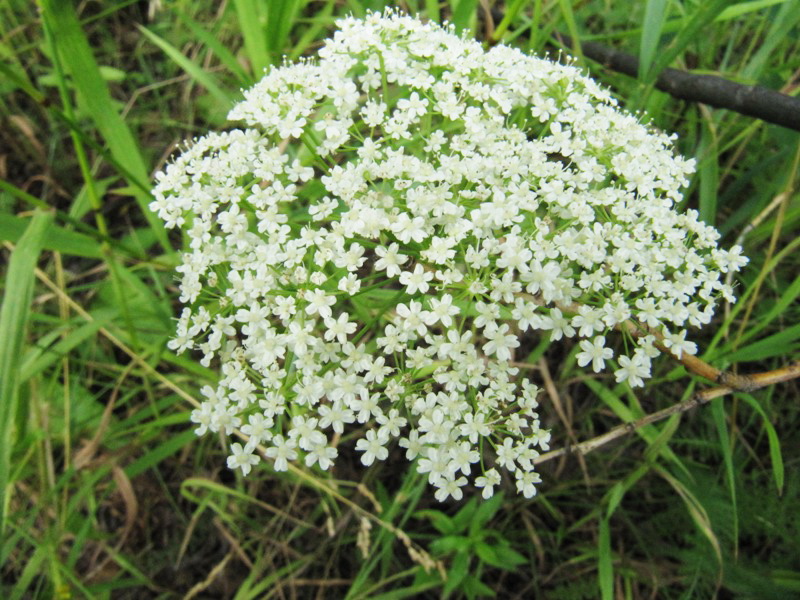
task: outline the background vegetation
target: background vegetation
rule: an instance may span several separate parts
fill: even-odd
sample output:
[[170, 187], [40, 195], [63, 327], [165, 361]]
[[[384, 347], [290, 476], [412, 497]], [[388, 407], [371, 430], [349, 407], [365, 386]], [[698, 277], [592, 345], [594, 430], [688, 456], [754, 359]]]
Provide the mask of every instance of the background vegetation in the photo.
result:
[[[312, 53], [331, 31], [336, 16], [385, 7], [381, 0], [87, 1], [5, 0], [0, 5], [0, 262], [3, 298], [0, 316], [0, 595], [4, 598], [374, 598], [495, 596], [505, 598], [788, 598], [800, 596], [800, 407], [797, 381], [726, 398], [644, 429], [582, 459], [568, 458], [543, 465], [541, 493], [531, 502], [510, 493], [487, 502], [437, 503], [400, 460], [363, 470], [354, 456], [343, 455], [333, 473], [304, 472], [277, 475], [267, 466], [242, 479], [225, 468], [222, 439], [195, 438], [187, 421], [192, 400], [215, 373], [167, 350], [176, 306], [174, 272], [181, 242], [146, 211], [151, 177], [183, 139], [225, 126], [226, 110], [268, 65]], [[740, 300], [694, 337], [707, 362], [746, 373], [776, 368], [797, 357], [800, 335], [797, 169], [800, 153], [798, 133], [725, 111], [679, 102], [652, 88], [655, 73], [666, 65], [799, 94], [800, 1], [651, 0], [640, 2], [544, 0], [411, 0], [395, 4], [433, 20], [448, 19], [483, 40], [504, 40], [538, 54], [560, 52], [553, 31], [603, 43], [642, 57], [639, 80], [612, 73], [576, 54], [578, 64], [612, 88], [627, 108], [646, 111], [656, 126], [677, 133], [680, 152], [699, 159], [686, 203], [721, 229], [724, 246], [739, 240], [752, 260], [737, 285]], [[543, 406], [556, 446], [585, 439], [679, 401], [707, 384], [663, 357], [653, 380], [639, 394], [575, 367], [576, 348], [543, 342], [533, 357], [537, 382], [549, 384]], [[503, 21], [487, 19], [491, 7], [508, 15]]]

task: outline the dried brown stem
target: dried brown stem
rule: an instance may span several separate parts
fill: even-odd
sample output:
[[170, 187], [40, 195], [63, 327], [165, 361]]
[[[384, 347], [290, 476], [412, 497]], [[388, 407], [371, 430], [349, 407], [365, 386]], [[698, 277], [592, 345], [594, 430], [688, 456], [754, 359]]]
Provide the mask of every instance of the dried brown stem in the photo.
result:
[[617, 439], [627, 435], [645, 426], [662, 420], [674, 414], [685, 412], [719, 397], [739, 391], [750, 391], [800, 377], [800, 360], [785, 367], [776, 370], [744, 376], [735, 376], [718, 370], [698, 359], [691, 357], [699, 364], [699, 369], [716, 371], [718, 380], [732, 380], [736, 383], [746, 382], [745, 386], [735, 386], [726, 384], [719, 387], [707, 389], [697, 393], [687, 400], [650, 414], [639, 419], [616, 427], [606, 433], [583, 442], [575, 446], [569, 446], [542, 454], [533, 461], [537, 465], [567, 455], [575, 454], [583, 456]]

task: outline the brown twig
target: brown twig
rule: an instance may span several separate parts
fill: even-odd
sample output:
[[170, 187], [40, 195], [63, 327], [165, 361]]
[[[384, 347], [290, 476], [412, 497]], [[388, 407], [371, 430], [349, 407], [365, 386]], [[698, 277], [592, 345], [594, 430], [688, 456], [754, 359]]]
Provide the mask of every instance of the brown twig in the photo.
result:
[[[800, 98], [767, 88], [737, 83], [716, 75], [700, 75], [667, 67], [658, 74], [654, 84], [656, 88], [680, 100], [705, 104], [718, 108], [728, 109], [738, 113], [791, 129], [800, 131]], [[639, 57], [590, 41], [580, 41], [581, 54], [617, 72], [633, 77], [639, 77]], [[555, 43], [562, 47], [574, 48], [571, 36], [556, 32], [552, 36]], [[492, 17], [497, 23], [502, 21], [505, 12], [495, 6], [492, 10]], [[784, 89], [788, 90], [793, 86], [792, 81], [798, 76], [796, 71]]]
[[[768, 88], [737, 83], [715, 75], [699, 75], [672, 68], [667, 68], [659, 73], [654, 84], [656, 88], [680, 100], [703, 103], [718, 108], [728, 109], [738, 113], [791, 129], [800, 131], [800, 99]], [[638, 57], [587, 40], [580, 44], [583, 55], [613, 70], [637, 78], [639, 69]], [[567, 47], [572, 47], [571, 37], [557, 32], [554, 36], [558, 42]]]
[[[739, 391], [750, 391], [778, 383], [784, 382], [800, 377], [800, 360], [785, 367], [776, 370], [745, 376], [735, 376], [736, 380], [743, 379], [748, 383], [746, 389], [727, 385], [708, 389], [697, 393], [687, 400], [650, 414], [639, 419], [616, 427], [606, 433], [583, 442], [577, 445], [563, 448], [542, 454], [533, 461], [536, 465], [567, 455], [575, 454], [583, 456], [617, 439], [627, 435], [645, 426], [662, 420], [674, 414], [686, 412], [696, 407], [707, 403], [716, 398]], [[727, 378], [730, 374], [718, 371], [697, 358], [699, 363], [716, 371]]]

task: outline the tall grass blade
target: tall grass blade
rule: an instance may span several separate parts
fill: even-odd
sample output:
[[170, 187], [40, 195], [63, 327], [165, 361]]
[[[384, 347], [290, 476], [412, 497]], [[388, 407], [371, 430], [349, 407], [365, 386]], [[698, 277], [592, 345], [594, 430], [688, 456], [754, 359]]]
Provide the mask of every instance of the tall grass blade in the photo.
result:
[[800, 349], [800, 324], [796, 324], [736, 351], [726, 357], [730, 362], [755, 361], [777, 356], [790, 356]]
[[705, 123], [701, 136], [701, 149], [698, 154], [702, 157], [698, 170], [699, 184], [699, 211], [700, 217], [705, 223], [714, 226], [717, 218], [717, 206], [719, 183], [718, 148], [713, 133]]
[[459, 33], [470, 30], [473, 19], [476, 15], [476, 9], [478, 4], [478, 0], [459, 0], [459, 1], [452, 14], [451, 21]]
[[[583, 381], [616, 415], [620, 419], [625, 422], [632, 422], [644, 415], [642, 413], [636, 414], [620, 400], [618, 396], [611, 390], [595, 380], [588, 378]], [[653, 425], [649, 425], [635, 429], [636, 433], [647, 442], [648, 446], [655, 444], [659, 437], [659, 428]], [[686, 468], [678, 457], [674, 453], [667, 443], [657, 449], [660, 455], [674, 463], [685, 472]]]
[[791, 33], [800, 21], [800, 3], [794, 0], [786, 3], [778, 10], [772, 21], [772, 25], [768, 31], [758, 49], [749, 62], [741, 72], [741, 77], [754, 80], [758, 79], [772, 53]]
[[646, 81], [650, 82], [654, 81], [656, 76], [686, 49], [688, 45], [696, 41], [701, 34], [702, 30], [708, 26], [718, 15], [721, 10], [730, 4], [730, 0], [710, 0], [706, 2], [702, 2], [696, 5], [695, 11], [684, 26], [678, 33], [670, 45], [665, 48], [655, 60]]
[[732, 514], [733, 536], [734, 547], [738, 546], [739, 529], [735, 471], [734, 467], [733, 456], [731, 441], [727, 425], [723, 399], [717, 399], [711, 403], [711, 412], [718, 433], [721, 450], [725, 467], [726, 477], [732, 504]]
[[439, 0], [425, 0], [425, 10], [427, 18], [431, 21], [437, 23], [441, 23], [441, 17], [439, 7]]
[[495, 29], [492, 36], [495, 41], [499, 41], [503, 37], [509, 26], [516, 18], [526, 0], [515, 0], [508, 9], [507, 9], [500, 22]]
[[570, 0], [557, 0], [563, 17], [566, 23], [568, 32], [572, 39], [572, 52], [581, 59], [583, 57], [580, 42], [580, 36], [578, 30], [576, 21]]
[[239, 28], [244, 40], [244, 46], [251, 65], [252, 74], [254, 79], [260, 79], [263, 73], [271, 64], [269, 48], [264, 29], [266, 22], [266, 16], [263, 11], [267, 4], [253, 0], [233, 0], [239, 24]]
[[740, 344], [756, 335], [772, 323], [774, 320], [783, 315], [786, 310], [795, 303], [800, 295], [800, 275], [794, 279], [794, 280], [785, 290], [784, 292], [775, 304], [771, 306], [768, 312], [763, 316], [759, 317], [759, 321], [745, 331], [739, 339]]
[[660, 467], [655, 467], [655, 471], [671, 485], [684, 502], [688, 512], [698, 529], [709, 542], [711, 545], [719, 565], [723, 565], [721, 548], [719, 540], [714, 532], [708, 513], [702, 504], [689, 488], [664, 469]]
[[761, 416], [763, 420], [763, 424], [767, 435], [774, 480], [779, 496], [783, 491], [785, 476], [784, 462], [781, 449], [780, 440], [777, 433], [766, 412], [759, 402], [750, 394], [743, 393], [738, 395]]
[[282, 56], [288, 40], [289, 34], [295, 22], [300, 5], [300, 0], [270, 0], [269, 5], [267, 23], [267, 38], [273, 63], [279, 63]]
[[613, 564], [611, 546], [609, 520], [607, 517], [601, 517], [599, 522], [598, 549], [598, 576], [601, 595], [602, 600], [614, 600]]
[[190, 77], [202, 86], [212, 95], [217, 99], [226, 110], [231, 107], [234, 101], [233, 97], [221, 89], [213, 76], [205, 70], [182, 54], [179, 50], [162, 38], [144, 27], [139, 26], [139, 31], [152, 42], [167, 54], [167, 56], [189, 75]]
[[252, 84], [253, 80], [251, 76], [244, 70], [235, 56], [222, 42], [210, 32], [205, 29], [187, 15], [182, 12], [178, 12], [178, 17], [192, 32], [195, 37], [206, 45], [237, 79], [241, 86], [248, 86]]
[[0, 310], [0, 434], [1, 438], [0, 449], [0, 533], [5, 531], [7, 512], [11, 449], [14, 445], [14, 424], [18, 401], [19, 385], [19, 367], [33, 292], [35, 277], [34, 273], [53, 215], [49, 212], [37, 211], [31, 220], [29, 226], [11, 255], [5, 282], [2, 306]]
[[[147, 183], [150, 178], [148, 168], [132, 133], [112, 102], [110, 93], [79, 22], [72, 3], [55, 0], [40, 0], [45, 26], [49, 28], [61, 59], [69, 70], [73, 85], [113, 156], [140, 183]], [[173, 253], [163, 224], [149, 209], [150, 196], [132, 183], [134, 196], [151, 229], [164, 249], [169, 254]]]
[[647, 79], [657, 51], [658, 46], [662, 33], [665, 17], [667, 0], [647, 0], [645, 10], [644, 20], [640, 42], [639, 65], [639, 79], [643, 81]]
[[[56, 251], [75, 256], [98, 259], [103, 257], [100, 244], [89, 236], [62, 228], [53, 223], [49, 227], [44, 242], [44, 249]], [[22, 237], [29, 223], [29, 219], [4, 214], [0, 222], [0, 240], [16, 243]]]

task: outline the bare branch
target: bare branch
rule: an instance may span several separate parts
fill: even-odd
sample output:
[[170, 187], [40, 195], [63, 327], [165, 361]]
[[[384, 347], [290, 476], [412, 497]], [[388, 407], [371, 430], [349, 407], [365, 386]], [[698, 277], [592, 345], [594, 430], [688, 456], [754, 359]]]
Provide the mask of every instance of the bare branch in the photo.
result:
[[[800, 132], [800, 99], [768, 88], [737, 83], [715, 75], [699, 75], [672, 68], [667, 68], [660, 72], [655, 82], [655, 87], [680, 100], [703, 103], [718, 108], [728, 109], [739, 113]], [[587, 57], [615, 71], [634, 77], [638, 77], [639, 61], [637, 57], [608, 47], [595, 42], [587, 41], [581, 43], [582, 53]], [[569, 36], [558, 33], [553, 35], [558, 42], [567, 47], [572, 47], [572, 41]]]
[[[705, 404], [714, 399], [738, 391], [750, 391], [778, 383], [784, 382], [800, 377], [800, 360], [780, 369], [746, 376], [748, 384], [748, 389], [744, 390], [726, 385], [701, 391], [695, 394], [689, 399], [648, 415], [637, 420], [615, 427], [606, 433], [583, 442], [575, 446], [569, 446], [542, 454], [533, 461], [536, 465], [564, 456], [574, 454], [583, 456], [613, 441], [629, 434], [645, 426], [662, 420], [674, 414], [686, 412], [698, 406]], [[722, 372], [721, 375], [730, 375]]]

